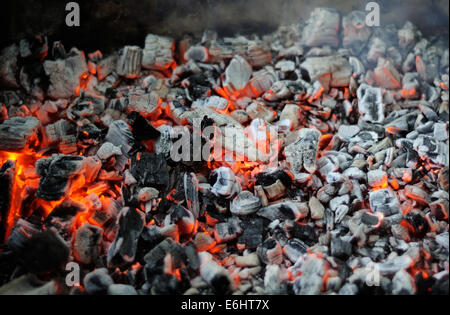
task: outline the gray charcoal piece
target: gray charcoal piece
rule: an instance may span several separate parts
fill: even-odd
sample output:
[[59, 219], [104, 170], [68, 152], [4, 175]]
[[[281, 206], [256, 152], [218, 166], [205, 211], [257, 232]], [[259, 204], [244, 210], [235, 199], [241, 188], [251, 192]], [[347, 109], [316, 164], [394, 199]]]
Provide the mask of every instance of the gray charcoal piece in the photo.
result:
[[303, 31], [302, 36], [302, 43], [310, 47], [314, 46], [318, 46], [327, 45], [335, 47], [339, 45], [338, 35], [338, 31], [340, 27], [340, 16], [338, 11], [332, 9], [326, 8], [315, 8], [312, 12]]
[[380, 189], [369, 193], [369, 198], [370, 206], [373, 212], [381, 212], [386, 216], [390, 216], [396, 214], [400, 212], [400, 204], [397, 197], [396, 193], [391, 189], [387, 188], [388, 189]]
[[316, 163], [316, 158], [318, 151], [318, 147], [321, 136], [321, 132], [315, 129], [303, 128], [298, 133], [293, 143], [287, 146], [285, 150], [286, 159], [290, 166], [293, 173], [297, 174], [301, 173], [303, 167], [311, 174], [315, 172], [317, 168]]
[[155, 35], [156, 34], [147, 34], [145, 41], [145, 46], [143, 52], [142, 63], [142, 67], [146, 69], [162, 71], [169, 69], [173, 65], [175, 61], [173, 56], [173, 52], [175, 45], [174, 39], [168, 37]]
[[140, 74], [141, 70], [141, 65], [143, 56], [142, 49], [137, 46], [126, 46], [119, 51], [119, 56], [117, 60], [116, 72], [119, 75], [129, 79], [133, 79], [137, 78]]
[[126, 295], [124, 296], [133, 295], [138, 295], [137, 291], [136, 290], [133, 286], [129, 285], [121, 284], [113, 284], [109, 286], [107, 292], [108, 295]]
[[0, 150], [5, 151], [20, 151], [26, 148], [34, 137], [36, 140], [38, 135], [39, 121], [36, 117], [14, 117], [4, 121], [0, 126]]
[[195, 174], [193, 173], [187, 174], [187, 172], [184, 176], [184, 184], [185, 196], [187, 204], [189, 209], [193, 215], [195, 220], [199, 217], [200, 211], [200, 204], [198, 192], [198, 187], [199, 183], [197, 178]]
[[373, 87], [366, 84], [362, 84], [357, 90], [358, 104], [358, 108], [363, 120], [367, 122], [376, 123], [382, 123], [385, 117], [384, 114], [384, 107], [383, 100], [380, 88]]
[[108, 251], [107, 260], [108, 266], [113, 267], [118, 267], [133, 263], [137, 249], [137, 243], [145, 224], [145, 219], [143, 214], [139, 210], [126, 207], [121, 210], [118, 217], [118, 221], [119, 229], [112, 244], [111, 245]]
[[215, 226], [214, 234], [215, 238], [218, 243], [225, 243], [235, 239], [239, 236], [238, 235], [242, 233], [242, 230], [240, 226], [236, 224], [224, 222], [225, 223], [220, 223]]
[[449, 165], [449, 148], [447, 143], [436, 140], [432, 137], [426, 136], [420, 136], [413, 142], [413, 147], [422, 158], [431, 160], [435, 164], [444, 166]]
[[351, 256], [352, 252], [352, 247], [351, 243], [340, 238], [335, 238], [337, 239], [332, 239], [330, 247], [331, 253], [332, 256], [340, 259], [345, 260], [349, 258]]
[[99, 227], [86, 223], [76, 230], [75, 239], [73, 246], [73, 250], [76, 260], [84, 264], [89, 264], [96, 263], [99, 256], [101, 252], [101, 245], [103, 234], [103, 229]]
[[395, 295], [412, 295], [415, 293], [416, 289], [415, 281], [411, 276], [406, 270], [401, 270], [397, 272], [392, 280], [392, 293]]
[[114, 284], [114, 283], [106, 268], [100, 268], [91, 272], [86, 275], [83, 281], [84, 283], [84, 287], [87, 293], [93, 295], [105, 294], [110, 286]]
[[239, 56], [235, 56], [231, 61], [225, 71], [225, 75], [224, 86], [226, 88], [230, 91], [234, 91], [234, 90], [238, 91], [244, 88], [247, 84], [252, 74], [252, 67], [243, 57]]
[[301, 65], [302, 68], [308, 71], [308, 73], [312, 81], [319, 81], [325, 88], [330, 87], [348, 87], [350, 83], [350, 78], [352, 74], [352, 67], [347, 59], [343, 57], [337, 56], [329, 56], [325, 57], [308, 57]]
[[343, 46], [348, 47], [352, 49], [356, 52], [360, 52], [362, 50], [362, 46], [367, 42], [372, 32], [370, 27], [366, 23], [366, 13], [362, 11], [352, 11], [347, 15], [343, 17], [342, 22]]
[[50, 84], [47, 93], [51, 98], [56, 99], [69, 98], [76, 94], [82, 75], [88, 73], [88, 68], [85, 57], [78, 49], [72, 48], [66, 59], [48, 60], [44, 61], [43, 65], [45, 72], [50, 77]]
[[17, 81], [17, 73], [19, 69], [17, 64], [19, 52], [19, 47], [15, 44], [3, 49], [0, 53], [0, 85], [6, 86], [12, 88], [19, 88], [19, 85]]
[[261, 206], [261, 201], [259, 197], [254, 196], [251, 192], [247, 191], [243, 191], [233, 200], [230, 206], [230, 209], [231, 213], [238, 215], [248, 215], [256, 212]]
[[212, 188], [211, 191], [214, 195], [229, 198], [233, 197], [241, 192], [241, 186], [234, 173], [230, 168], [222, 167], [214, 170], [211, 176], [215, 179], [215, 183]]

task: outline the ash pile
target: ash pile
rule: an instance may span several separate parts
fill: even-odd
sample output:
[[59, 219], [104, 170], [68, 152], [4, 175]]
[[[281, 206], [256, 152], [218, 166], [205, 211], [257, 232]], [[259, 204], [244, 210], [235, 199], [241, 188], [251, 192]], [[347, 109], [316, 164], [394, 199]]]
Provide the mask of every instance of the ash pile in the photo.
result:
[[[45, 36], [26, 39], [1, 50], [0, 58], [0, 294], [294, 294], [298, 295], [333, 294], [448, 294], [449, 254], [449, 133], [449, 56], [448, 39], [437, 36], [426, 39], [411, 22], [372, 28], [365, 25], [365, 12], [341, 13], [331, 9], [317, 7], [303, 25], [282, 26], [275, 33], [263, 36], [221, 38], [215, 31], [205, 31], [201, 38], [188, 37], [176, 43], [172, 38], [149, 34], [142, 46], [127, 46], [110, 55], [65, 48], [61, 42], [49, 43]], [[175, 160], [172, 154], [180, 143], [191, 143], [187, 159]], [[201, 148], [209, 145], [206, 158], [192, 159]], [[213, 134], [206, 135], [206, 127], [213, 127]], [[232, 146], [226, 140], [243, 140]]]

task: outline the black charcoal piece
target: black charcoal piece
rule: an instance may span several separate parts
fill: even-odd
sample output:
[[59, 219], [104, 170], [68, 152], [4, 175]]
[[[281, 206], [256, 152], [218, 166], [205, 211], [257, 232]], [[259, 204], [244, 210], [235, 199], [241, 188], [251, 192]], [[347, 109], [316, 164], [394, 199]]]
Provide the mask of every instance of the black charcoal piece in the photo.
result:
[[134, 137], [138, 141], [144, 141], [152, 139], [156, 139], [160, 136], [160, 132], [153, 127], [142, 115], [135, 111], [132, 111], [127, 117], [129, 123]]
[[145, 187], [152, 187], [156, 188], [160, 190], [164, 190], [168, 188], [170, 178], [167, 165], [166, 160], [163, 155], [152, 153], [139, 153], [132, 159], [131, 166], [131, 173], [136, 180], [137, 180], [139, 185]]
[[150, 251], [145, 255], [144, 259], [147, 264], [156, 264], [160, 262], [165, 258], [167, 254], [170, 254], [173, 260], [174, 265], [176, 268], [180, 267], [181, 263], [186, 260], [186, 255], [185, 250], [183, 246], [175, 242], [171, 238], [167, 238], [159, 244]]
[[242, 235], [238, 236], [238, 244], [243, 245], [248, 249], [254, 249], [258, 247], [262, 243], [263, 237], [263, 232], [264, 226], [262, 218], [242, 218], [240, 225], [243, 231]]
[[65, 196], [70, 184], [70, 179], [82, 173], [84, 166], [85, 158], [81, 156], [59, 155], [50, 158], [37, 160], [36, 169], [37, 174], [41, 176], [37, 193], [38, 197], [48, 201], [52, 201], [59, 200]]
[[200, 212], [200, 205], [198, 191], [198, 185], [199, 183], [197, 178], [195, 174], [193, 173], [189, 173], [191, 174], [184, 174], [184, 184], [185, 198], [189, 209], [192, 213], [194, 217], [194, 219], [198, 219]]
[[341, 238], [335, 238], [337, 239], [332, 239], [330, 249], [331, 247], [331, 255], [337, 258], [344, 260], [351, 256], [352, 252], [352, 246], [350, 242], [342, 240]]
[[70, 250], [66, 243], [54, 229], [41, 230], [36, 226], [26, 221], [20, 219], [14, 228], [7, 241], [7, 245], [16, 255], [20, 263], [25, 269], [35, 273], [48, 272], [55, 272], [64, 268], [69, 256]]
[[136, 253], [138, 240], [145, 224], [145, 219], [143, 214], [139, 210], [132, 208], [123, 208], [119, 214], [118, 222], [119, 228], [114, 241], [111, 245], [108, 251], [108, 266], [121, 266], [133, 263]]
[[297, 238], [305, 242], [306, 244], [311, 245], [314, 241], [316, 237], [315, 234], [314, 227], [313, 229], [310, 225], [302, 224], [294, 224], [294, 225], [291, 231], [290, 230], [291, 235], [295, 238]]

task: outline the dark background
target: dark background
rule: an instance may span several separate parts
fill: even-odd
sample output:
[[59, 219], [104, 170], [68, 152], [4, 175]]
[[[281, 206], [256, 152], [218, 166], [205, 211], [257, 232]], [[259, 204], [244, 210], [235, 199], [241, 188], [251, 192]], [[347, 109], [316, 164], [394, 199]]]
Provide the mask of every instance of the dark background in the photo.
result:
[[[33, 36], [40, 32], [48, 36], [53, 40], [62, 40], [66, 48], [76, 46], [89, 52], [97, 49], [106, 50], [115, 49], [126, 44], [144, 45], [144, 39], [147, 33], [165, 34], [177, 38], [187, 33], [199, 35], [206, 29], [213, 29], [224, 35], [258, 33], [263, 34], [276, 29], [282, 23], [297, 23], [306, 19], [314, 7], [321, 6], [334, 7], [345, 13], [355, 9], [364, 10], [367, 1], [361, 0], [187, 0], [78, 0], [81, 10], [81, 26], [69, 28], [65, 24], [65, 5], [72, 0], [7, 0], [1, 2], [0, 17], [0, 48], [27, 36]], [[439, 32], [448, 32], [449, 25], [448, 16], [449, 0], [377, 0], [382, 9], [381, 24], [395, 23], [402, 25], [408, 18], [421, 28], [427, 35]]]

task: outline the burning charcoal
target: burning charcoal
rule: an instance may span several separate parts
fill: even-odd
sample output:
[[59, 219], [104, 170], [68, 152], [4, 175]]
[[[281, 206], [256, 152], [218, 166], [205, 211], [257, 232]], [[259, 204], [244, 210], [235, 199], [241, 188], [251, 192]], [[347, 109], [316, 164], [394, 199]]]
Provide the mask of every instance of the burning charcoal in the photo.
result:
[[113, 54], [109, 56], [100, 60], [97, 64], [96, 70], [98, 79], [99, 81], [103, 81], [106, 77], [116, 70], [116, 66], [118, 62], [118, 56], [117, 54]]
[[314, 220], [319, 220], [323, 219], [325, 211], [325, 208], [316, 197], [314, 197], [314, 196], [310, 198], [309, 203], [308, 203], [311, 215], [311, 218]]
[[287, 256], [290, 261], [294, 263], [298, 261], [299, 257], [307, 253], [309, 246], [303, 242], [297, 239], [293, 239], [288, 241], [287, 245], [283, 247], [283, 253]]
[[267, 238], [259, 247], [258, 245], [257, 252], [258, 256], [261, 261], [262, 262], [267, 265], [278, 265], [282, 263], [283, 262], [283, 258], [282, 249], [281, 245], [271, 238]]
[[342, 125], [339, 127], [338, 134], [338, 135], [342, 140], [347, 141], [354, 137], [360, 132], [360, 128], [358, 126], [354, 125]]
[[177, 224], [180, 235], [189, 235], [193, 232], [195, 225], [195, 220], [193, 214], [187, 209], [181, 206], [175, 206], [166, 218], [165, 222], [165, 226], [172, 224]]
[[379, 58], [377, 68], [375, 68], [374, 73], [377, 83], [381, 87], [388, 89], [401, 89], [401, 79], [400, 75], [390, 60], [388, 59]]
[[138, 194], [138, 200], [141, 202], [147, 202], [153, 199], [154, 199], [158, 198], [159, 194], [159, 191], [153, 188], [149, 187], [145, 187], [140, 190]]
[[427, 193], [422, 189], [420, 187], [411, 185], [407, 185], [404, 190], [405, 196], [423, 204], [427, 204], [429, 201], [429, 197]]
[[115, 155], [122, 155], [122, 151], [120, 147], [117, 147], [113, 145], [113, 144], [109, 142], [105, 142], [99, 149], [96, 154], [102, 160], [106, 160]]
[[363, 44], [367, 42], [371, 34], [370, 26], [368, 28], [365, 21], [366, 17], [365, 12], [361, 11], [352, 11], [342, 19], [343, 35], [343, 46], [348, 47], [352, 49], [357, 53], [361, 51]]
[[418, 154], [425, 159], [430, 159], [434, 163], [445, 166], [449, 164], [449, 151], [448, 146], [443, 142], [438, 141], [432, 137], [424, 136], [420, 136], [415, 140], [413, 145]]
[[[162, 114], [159, 106], [161, 101], [158, 94], [156, 92], [152, 92], [148, 94], [138, 95], [130, 95], [125, 101], [126, 105], [126, 111], [131, 114], [134, 112], [138, 112], [145, 117], [151, 118], [155, 118]], [[152, 136], [156, 137], [157, 135], [152, 130]], [[133, 121], [131, 118], [131, 124]]]
[[408, 272], [404, 270], [399, 270], [395, 275], [392, 281], [392, 293], [395, 295], [412, 295], [415, 293], [416, 289], [414, 280]]
[[248, 215], [253, 213], [257, 211], [261, 206], [261, 202], [259, 198], [254, 196], [253, 194], [248, 191], [243, 191], [235, 198], [231, 204], [230, 209], [231, 213], [238, 215]]
[[242, 229], [239, 225], [232, 222], [230, 223], [220, 223], [215, 226], [214, 235], [217, 242], [218, 243], [225, 243], [235, 239], [239, 236], [238, 235], [242, 233]]
[[145, 47], [143, 51], [142, 63], [142, 67], [146, 69], [162, 71], [167, 70], [175, 63], [173, 56], [173, 52], [175, 45], [173, 39], [168, 37], [160, 36], [152, 34], [147, 34], [145, 41]]
[[392, 235], [398, 239], [402, 239], [406, 242], [410, 242], [411, 240], [409, 233], [407, 227], [406, 229], [403, 225], [397, 224], [393, 225], [392, 225], [391, 229]]
[[0, 126], [0, 150], [9, 151], [19, 151], [24, 149], [34, 144], [37, 140], [38, 134], [39, 122], [36, 118], [32, 117], [27, 117], [23, 118], [19, 117], [14, 117], [4, 121]]
[[251, 119], [254, 120], [258, 119], [263, 119], [264, 121], [269, 123], [273, 121], [276, 117], [276, 113], [268, 108], [261, 102], [256, 101], [252, 103], [246, 108], [246, 112]]
[[141, 186], [148, 187], [154, 187], [158, 189], [164, 189], [168, 188], [169, 182], [169, 175], [167, 166], [165, 158], [161, 155], [159, 155], [152, 153], [140, 153], [138, 158], [132, 160], [131, 167], [131, 173]]
[[449, 249], [449, 233], [447, 232], [440, 234], [436, 236], [436, 241], [439, 245], [443, 247], [448, 251]]
[[316, 171], [316, 159], [318, 148], [319, 141], [321, 137], [321, 133], [317, 130], [313, 129], [303, 128], [297, 134], [293, 136], [293, 140], [291, 144], [286, 147], [285, 152], [286, 158], [291, 167], [292, 172], [295, 174], [299, 174], [304, 166], [305, 170], [312, 174]]
[[120, 266], [131, 263], [133, 263], [136, 252], [137, 242], [142, 231], [145, 223], [144, 215], [135, 209], [127, 208], [123, 208], [119, 214], [118, 221], [119, 229], [114, 241], [111, 245], [108, 252], [108, 266]]
[[256, 253], [252, 253], [247, 255], [241, 256], [237, 256], [235, 259], [236, 266], [241, 267], [255, 267], [260, 265], [259, 259], [257, 254]]
[[103, 113], [105, 106], [105, 101], [104, 97], [100, 97], [90, 93], [84, 92], [69, 106], [69, 108], [67, 113], [67, 117], [72, 120], [76, 121], [85, 117], [89, 117]]
[[403, 76], [402, 83], [402, 97], [408, 99], [414, 99], [418, 98], [419, 94], [419, 90], [420, 86], [418, 74], [409, 72]]
[[218, 112], [225, 112], [227, 109], [229, 105], [229, 101], [227, 99], [217, 96], [213, 96], [205, 99], [200, 99], [196, 101], [192, 104], [192, 108], [205, 107], [211, 108]]
[[294, 292], [298, 295], [316, 295], [320, 293], [322, 289], [323, 283], [323, 277], [326, 277], [327, 267], [326, 263], [323, 259], [317, 258], [314, 256], [307, 256], [301, 268], [302, 276], [298, 277], [294, 284]]
[[337, 56], [330, 56], [328, 57], [308, 57], [301, 65], [301, 67], [307, 70], [312, 81], [319, 81], [326, 90], [330, 87], [348, 87], [350, 83], [350, 78], [352, 74], [352, 68], [348, 60], [345, 58]]
[[199, 254], [201, 261], [200, 274], [203, 279], [212, 287], [216, 294], [225, 294], [230, 293], [233, 289], [233, 281], [228, 271], [223, 267], [217, 264], [212, 258], [210, 254], [203, 252]]
[[197, 233], [195, 237], [194, 242], [195, 247], [198, 252], [208, 251], [216, 246], [216, 241], [209, 234], [205, 233]]
[[382, 97], [380, 88], [374, 88], [366, 84], [362, 84], [359, 88], [357, 92], [358, 100], [358, 107], [364, 121], [375, 123], [382, 123], [384, 120], [384, 106], [382, 102]]
[[339, 41], [338, 38], [338, 33], [340, 26], [340, 17], [338, 12], [334, 10], [326, 8], [315, 8], [312, 12], [303, 31], [302, 42], [307, 46], [316, 46], [329, 45], [334, 47], [338, 46]]
[[351, 256], [352, 252], [352, 246], [350, 242], [346, 241], [341, 238], [332, 239], [330, 249], [331, 247], [331, 255], [334, 257], [344, 260], [348, 259]]
[[373, 212], [381, 212], [386, 216], [390, 216], [399, 212], [400, 212], [400, 205], [396, 195], [391, 189], [387, 188], [388, 189], [382, 189], [370, 192], [369, 195], [370, 206]]
[[112, 284], [108, 286], [107, 294], [110, 295], [123, 295], [127, 296], [132, 295], [138, 295], [138, 294], [134, 287], [130, 285], [120, 284]]
[[231, 198], [240, 193], [242, 189], [241, 186], [234, 173], [230, 168], [222, 167], [213, 171], [210, 179], [214, 184], [211, 191], [214, 195], [223, 197], [227, 198]]
[[439, 171], [438, 182], [440, 188], [445, 191], [448, 191], [449, 185], [449, 168], [450, 167], [446, 166]]
[[131, 112], [127, 117], [133, 133], [134, 138], [138, 141], [143, 141], [152, 139], [156, 139], [160, 136], [160, 132], [153, 127], [144, 117], [137, 112]]
[[134, 79], [138, 77], [141, 71], [141, 65], [143, 58], [143, 54], [141, 48], [137, 46], [126, 46], [120, 50], [118, 59], [116, 69], [117, 74], [126, 78], [130, 79]]
[[289, 122], [290, 130], [295, 130], [299, 126], [301, 115], [300, 107], [294, 104], [287, 104], [284, 108], [280, 116], [280, 122], [283, 121], [287, 121]]
[[272, 221], [279, 219], [280, 220], [289, 220], [296, 221], [307, 216], [308, 214], [308, 209], [307, 205], [296, 202], [289, 201], [285, 201], [280, 203], [274, 204], [264, 208], [261, 208], [257, 213], [257, 215], [268, 219]]
[[27, 274], [17, 278], [10, 282], [0, 287], [0, 295], [55, 295], [59, 293], [58, 286], [57, 282], [53, 280], [48, 282], [43, 281], [39, 279], [36, 275], [31, 274]]
[[381, 170], [373, 170], [368, 172], [367, 177], [369, 186], [377, 188], [382, 188], [387, 187], [387, 182], [388, 176], [387, 178], [387, 173]]
[[37, 174], [41, 176], [37, 192], [37, 196], [45, 200], [50, 201], [59, 200], [67, 194], [71, 184], [71, 179], [75, 179], [75, 177], [83, 173], [85, 164], [85, 158], [80, 156], [58, 155], [50, 158], [37, 160], [36, 169]]
[[0, 189], [1, 193], [0, 194], [0, 240], [4, 240], [6, 232], [7, 226], [7, 216], [10, 208], [12, 188], [14, 183], [15, 169], [15, 164], [11, 161], [7, 161], [1, 166], [0, 171]]
[[46, 218], [45, 223], [47, 226], [51, 226], [56, 228], [59, 232], [61, 236], [66, 237], [67, 235], [71, 235], [74, 228], [76, 217], [79, 214], [84, 213], [88, 210], [84, 204], [75, 201], [69, 200], [65, 200], [58, 206], [54, 208], [50, 215]]
[[85, 57], [80, 51], [75, 48], [72, 48], [66, 59], [58, 59], [54, 61], [47, 60], [42, 64], [46, 73], [50, 78], [50, 85], [47, 93], [52, 99], [70, 98], [71, 96], [76, 95], [80, 85], [80, 78], [88, 72], [88, 69]]
[[106, 268], [100, 268], [91, 272], [86, 275], [83, 281], [85, 290], [88, 294], [95, 295], [106, 294], [110, 286], [114, 284], [114, 283]]
[[251, 76], [252, 72], [252, 67], [243, 57], [239, 56], [235, 56], [231, 61], [225, 72], [224, 88], [231, 92], [238, 91], [242, 90], [247, 84]]
[[77, 230], [73, 247], [74, 253], [76, 260], [84, 264], [89, 264], [96, 263], [101, 251], [101, 243], [103, 235], [103, 229], [99, 227], [92, 225], [86, 223], [79, 228]]
[[18, 46], [14, 44], [10, 46], [3, 49], [0, 53], [0, 84], [8, 87], [15, 88], [19, 88], [19, 85], [17, 81], [18, 65], [17, 65], [19, 50]]
[[319, 189], [319, 190], [317, 194], [317, 198], [323, 203], [328, 203], [333, 197], [336, 192], [336, 188], [333, 186], [328, 184]]
[[35, 226], [26, 221], [19, 219], [7, 241], [8, 246], [17, 256], [23, 267], [30, 271], [35, 273], [48, 272], [54, 272], [63, 268], [68, 260], [69, 256], [70, 250], [66, 243], [54, 229], [50, 229], [41, 231]]

